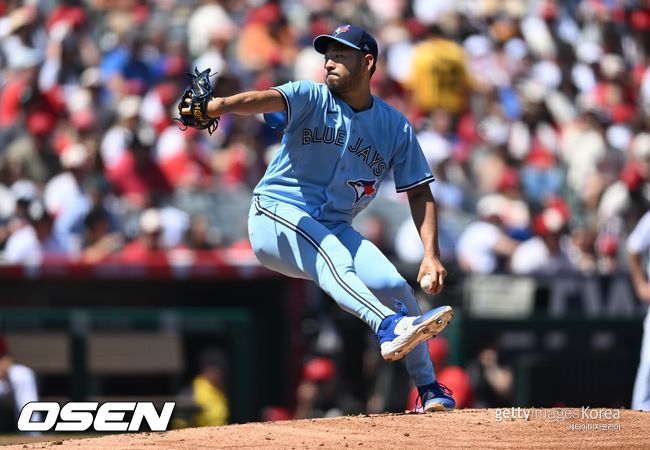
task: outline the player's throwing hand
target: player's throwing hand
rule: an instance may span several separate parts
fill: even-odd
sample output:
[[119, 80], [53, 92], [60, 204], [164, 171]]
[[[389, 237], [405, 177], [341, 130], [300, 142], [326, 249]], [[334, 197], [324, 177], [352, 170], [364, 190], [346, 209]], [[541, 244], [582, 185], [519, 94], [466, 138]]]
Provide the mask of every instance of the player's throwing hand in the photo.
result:
[[447, 275], [447, 271], [442, 264], [439, 259], [435, 258], [431, 263], [423, 263], [418, 276], [418, 281], [423, 291], [427, 294], [439, 294], [442, 290], [444, 286], [444, 281]]

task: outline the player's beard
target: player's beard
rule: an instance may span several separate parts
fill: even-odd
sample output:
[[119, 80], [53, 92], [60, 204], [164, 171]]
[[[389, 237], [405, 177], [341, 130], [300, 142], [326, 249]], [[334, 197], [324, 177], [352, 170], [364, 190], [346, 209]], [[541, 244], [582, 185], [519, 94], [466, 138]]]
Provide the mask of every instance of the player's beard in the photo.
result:
[[342, 76], [339, 73], [338, 76], [328, 77], [326, 75], [326, 84], [332, 93], [340, 96], [357, 89], [361, 86], [363, 74], [361, 69], [362, 67], [362, 62], [359, 58], [355, 67], [350, 71]]

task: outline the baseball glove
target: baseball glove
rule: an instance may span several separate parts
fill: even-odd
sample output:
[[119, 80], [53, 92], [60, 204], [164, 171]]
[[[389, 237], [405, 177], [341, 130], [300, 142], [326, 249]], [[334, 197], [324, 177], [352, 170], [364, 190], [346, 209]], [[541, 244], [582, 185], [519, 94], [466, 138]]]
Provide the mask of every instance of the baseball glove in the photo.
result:
[[[185, 91], [178, 106], [180, 118], [174, 118], [184, 126], [183, 131], [190, 127], [201, 130], [207, 129], [210, 135], [217, 129], [220, 118], [210, 118], [207, 114], [207, 106], [209, 101], [213, 98], [212, 92], [212, 85], [210, 81], [210, 70], [209, 68], [199, 73], [198, 69], [195, 66], [195, 74], [187, 73], [191, 78], [190, 84]], [[189, 111], [184, 114], [182, 110], [189, 107]]]

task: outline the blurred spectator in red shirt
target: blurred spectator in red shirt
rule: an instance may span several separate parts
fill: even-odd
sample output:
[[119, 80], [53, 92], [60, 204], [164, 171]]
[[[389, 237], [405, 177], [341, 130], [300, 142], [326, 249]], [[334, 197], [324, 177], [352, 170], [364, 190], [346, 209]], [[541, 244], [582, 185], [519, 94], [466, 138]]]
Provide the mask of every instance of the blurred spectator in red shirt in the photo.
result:
[[163, 231], [162, 219], [160, 210], [156, 208], [148, 208], [141, 213], [139, 220], [139, 234], [136, 239], [125, 246], [120, 253], [119, 256], [122, 261], [130, 263], [157, 262], [162, 262], [166, 261], [166, 252], [162, 244], [161, 236]]
[[60, 171], [60, 166], [51, 139], [58, 123], [58, 114], [62, 107], [59, 89], [43, 91], [39, 88], [38, 79], [42, 57], [36, 49], [22, 48], [14, 49], [9, 60], [11, 69], [8, 73], [6, 83], [0, 91], [0, 144], [6, 149], [0, 157], [0, 166], [4, 166], [10, 183], [24, 175], [41, 184]]
[[[146, 121], [155, 131], [158, 135], [162, 135], [165, 129], [170, 126], [178, 127], [169, 113], [171, 109], [176, 107], [177, 95], [181, 88], [174, 80], [169, 79], [159, 84], [150, 90], [142, 99], [142, 119]], [[184, 61], [171, 61], [170, 64], [184, 64]]]
[[152, 194], [164, 197], [170, 194], [173, 190], [171, 185], [160, 168], [151, 155], [151, 147], [153, 136], [149, 137], [144, 133], [132, 135], [132, 139], [128, 144], [128, 151], [120, 158], [112, 169], [107, 170], [107, 177], [114, 186], [118, 194], [124, 198], [128, 205], [137, 209], [146, 205], [147, 197]]
[[[175, 143], [179, 147], [175, 149], [160, 149], [164, 155], [159, 162], [162, 171], [171, 185], [176, 189], [198, 190], [212, 187], [214, 183], [213, 174], [209, 162], [202, 153], [196, 138], [198, 134], [197, 130], [191, 131], [186, 129], [185, 133], [181, 132], [180, 140]], [[172, 139], [166, 142], [173, 143]]]

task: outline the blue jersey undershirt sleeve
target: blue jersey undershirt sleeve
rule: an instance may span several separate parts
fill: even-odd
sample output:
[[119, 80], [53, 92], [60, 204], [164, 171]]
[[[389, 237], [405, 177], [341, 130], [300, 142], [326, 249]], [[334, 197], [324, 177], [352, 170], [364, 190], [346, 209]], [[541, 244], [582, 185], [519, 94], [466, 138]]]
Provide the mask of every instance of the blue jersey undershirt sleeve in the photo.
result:
[[308, 81], [295, 81], [271, 88], [281, 93], [284, 99], [286, 106], [286, 115], [285, 130], [290, 131], [307, 115], [306, 112], [311, 108], [320, 103], [320, 93], [315, 82]]
[[433, 175], [420, 146], [416, 138], [412, 127], [405, 118], [403, 123], [397, 131], [396, 148], [393, 160], [393, 171], [395, 180], [396, 192], [403, 192], [411, 189], [423, 184], [431, 183], [434, 179]]

